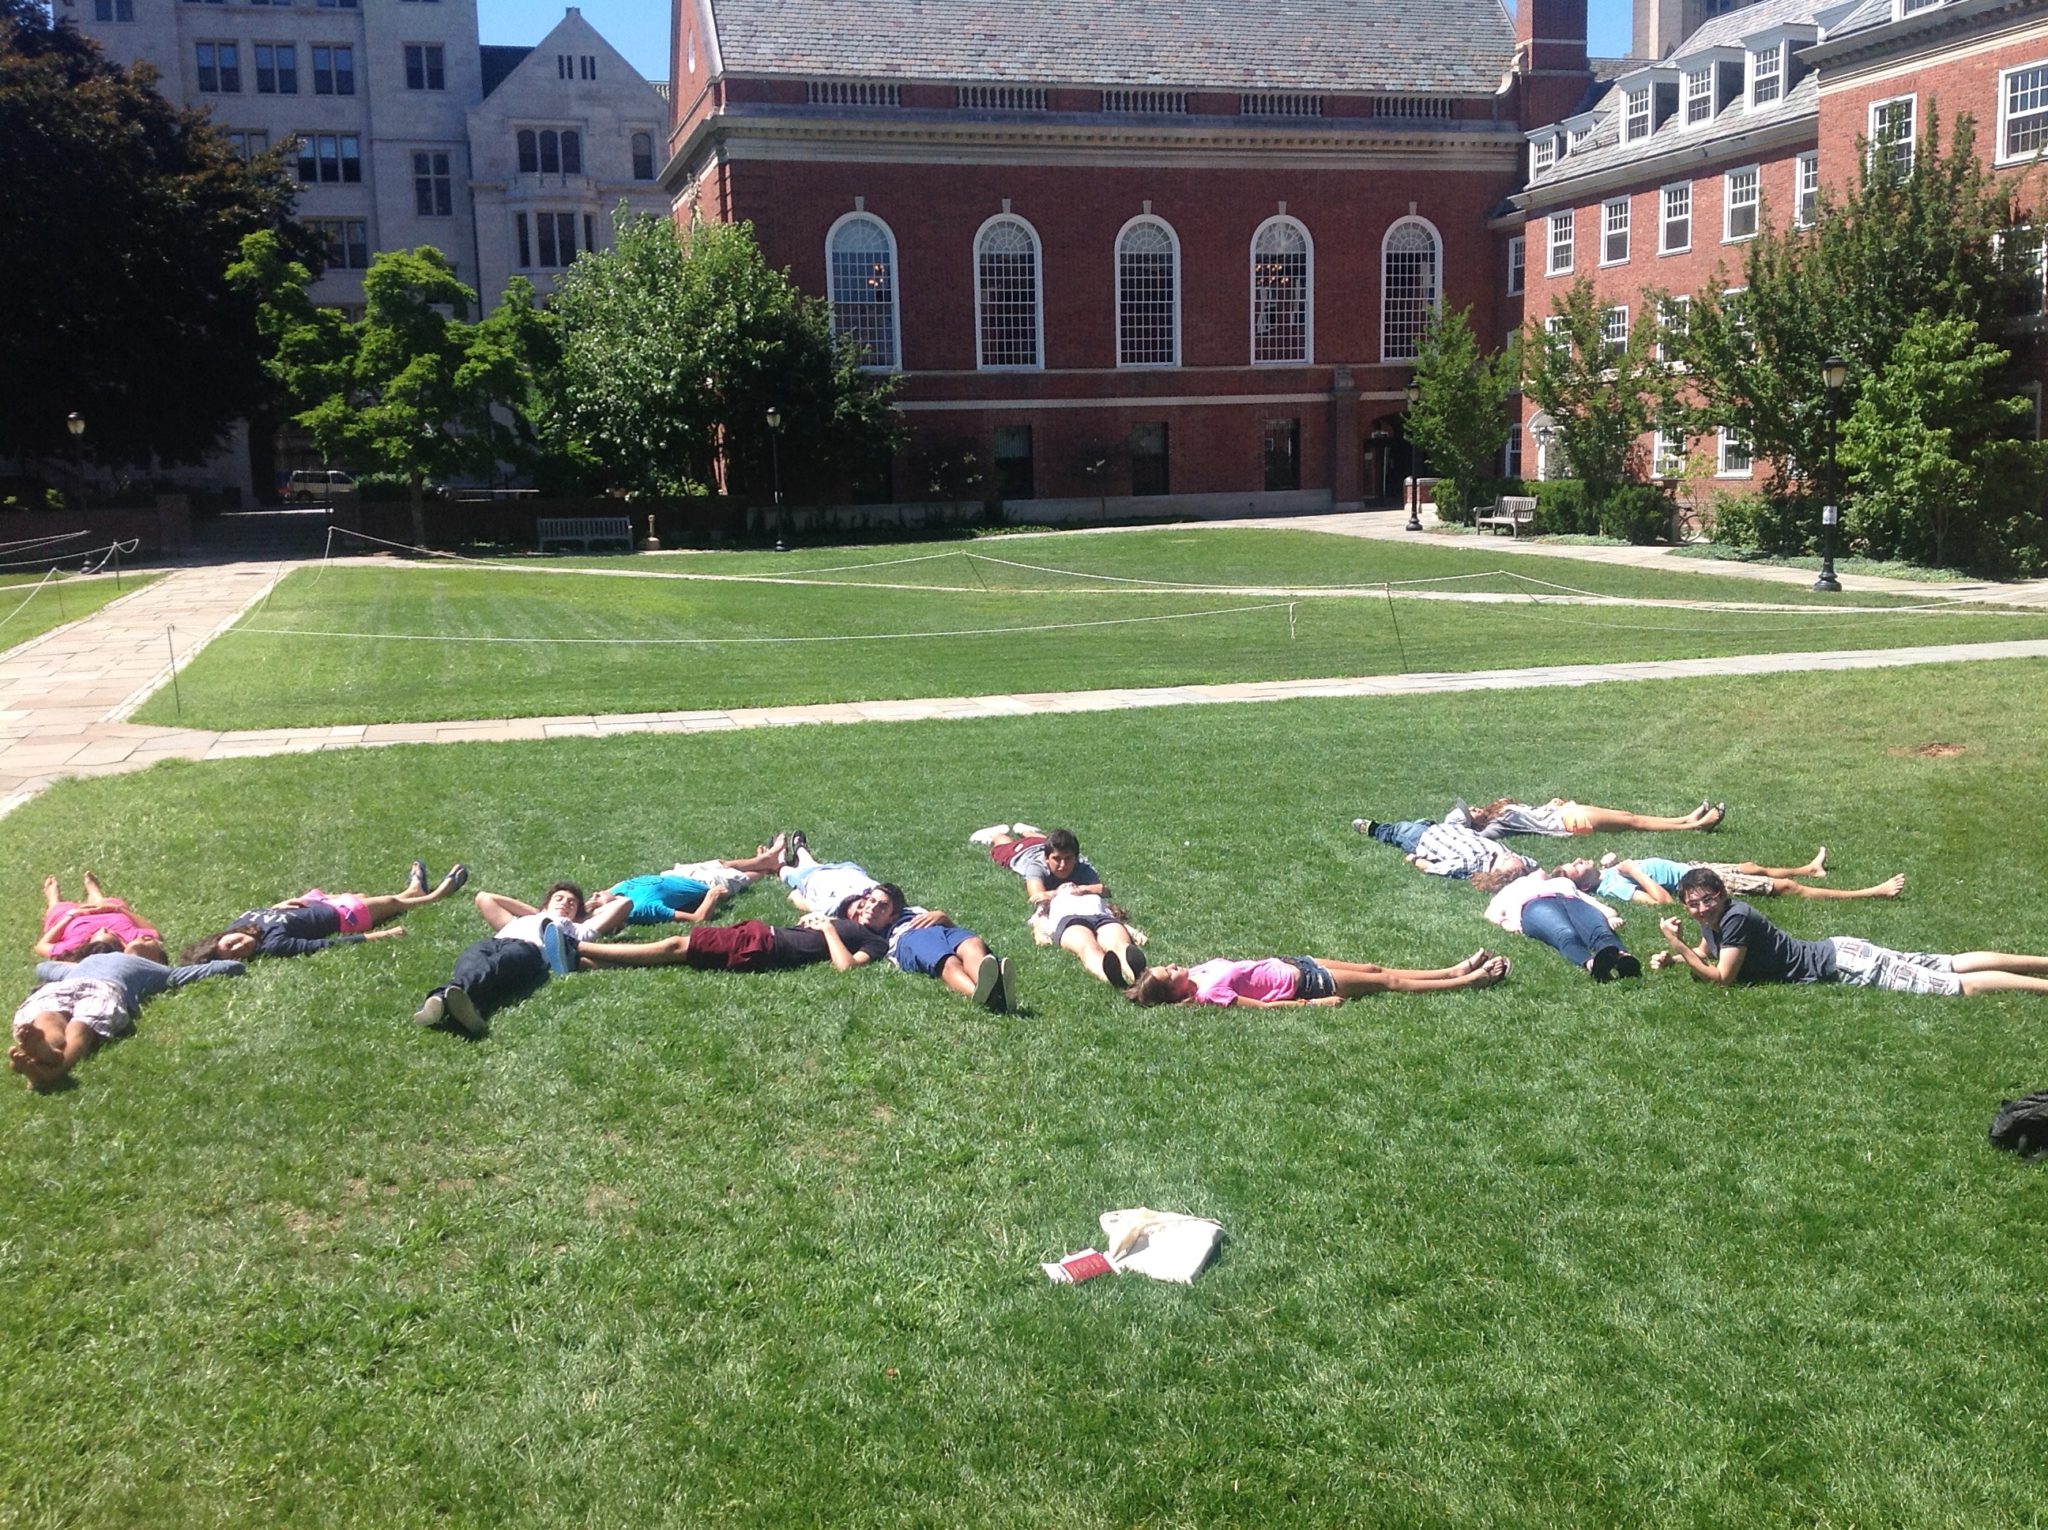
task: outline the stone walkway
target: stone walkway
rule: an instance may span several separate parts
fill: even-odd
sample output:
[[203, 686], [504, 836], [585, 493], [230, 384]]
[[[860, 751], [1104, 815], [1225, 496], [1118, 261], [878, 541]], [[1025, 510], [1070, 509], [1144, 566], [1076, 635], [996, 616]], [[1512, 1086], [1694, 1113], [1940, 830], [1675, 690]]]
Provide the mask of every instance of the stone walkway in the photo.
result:
[[[1822, 670], [1854, 670], [1994, 659], [2048, 658], [2048, 639], [1533, 668], [768, 707], [224, 732], [133, 724], [126, 719], [208, 643], [266, 595], [291, 565], [268, 564], [179, 569], [93, 614], [0, 654], [0, 817], [62, 778], [126, 773], [169, 758], [214, 760], [403, 744], [448, 744], [650, 733], [697, 733], [795, 725], [1018, 716], [1318, 697], [1360, 697], [1584, 685], [1621, 681]], [[2048, 584], [1960, 587], [1845, 575], [1849, 590], [2048, 605]], [[1292, 527], [1445, 546], [1444, 538], [1399, 531], [1398, 517], [1370, 514], [1240, 523], [1263, 527]], [[1499, 542], [1527, 554], [1672, 565], [1657, 549], [1541, 547]], [[1675, 566], [1697, 572], [1767, 573], [1750, 565], [1681, 560]], [[1798, 570], [1767, 571], [1810, 584]]]

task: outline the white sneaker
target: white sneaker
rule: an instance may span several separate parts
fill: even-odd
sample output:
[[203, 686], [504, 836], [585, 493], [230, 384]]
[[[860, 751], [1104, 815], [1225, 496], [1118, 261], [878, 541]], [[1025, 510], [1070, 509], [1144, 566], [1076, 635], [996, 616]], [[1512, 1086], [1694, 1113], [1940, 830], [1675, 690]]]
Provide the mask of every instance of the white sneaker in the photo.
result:
[[1012, 962], [1007, 957], [999, 960], [1000, 990], [1003, 1012], [1008, 1013], [1015, 1013], [1018, 1005], [1018, 982]]
[[968, 843], [976, 845], [991, 845], [998, 839], [1010, 833], [1012, 826], [1008, 824], [995, 824], [977, 831], [969, 836]]
[[983, 957], [979, 965], [973, 997], [975, 1004], [992, 1009], [997, 1008], [1000, 991], [1001, 963], [992, 953]]
[[451, 986], [445, 990], [442, 997], [447, 1017], [471, 1035], [482, 1035], [486, 1028], [486, 1022], [476, 1009], [473, 1002], [464, 989]]
[[1035, 826], [1021, 822], [1010, 825], [1011, 832], [1022, 837], [1042, 837], [1045, 831]]
[[446, 1008], [443, 998], [440, 994], [430, 994], [424, 1001], [413, 1017], [414, 1023], [422, 1027], [432, 1027], [441, 1024], [446, 1017]]

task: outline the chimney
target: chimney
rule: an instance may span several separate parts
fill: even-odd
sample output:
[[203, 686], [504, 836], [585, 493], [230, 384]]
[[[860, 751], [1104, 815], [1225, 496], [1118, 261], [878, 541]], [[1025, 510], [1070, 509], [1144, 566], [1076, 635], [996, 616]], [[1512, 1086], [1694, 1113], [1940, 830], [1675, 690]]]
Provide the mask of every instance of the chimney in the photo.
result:
[[1583, 74], [1587, 67], [1587, 0], [1516, 0], [1516, 40], [1525, 72], [1537, 74], [1564, 72]]

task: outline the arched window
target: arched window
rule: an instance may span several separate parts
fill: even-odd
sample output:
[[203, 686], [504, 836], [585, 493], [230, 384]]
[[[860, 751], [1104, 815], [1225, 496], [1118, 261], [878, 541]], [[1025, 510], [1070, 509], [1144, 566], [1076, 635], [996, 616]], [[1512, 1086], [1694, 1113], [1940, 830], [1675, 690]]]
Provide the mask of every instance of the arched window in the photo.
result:
[[560, 134], [561, 144], [562, 170], [566, 174], [582, 174], [580, 146], [580, 134], [573, 130], [565, 130]]
[[518, 130], [517, 137], [517, 147], [519, 170], [523, 173], [536, 173], [539, 168], [537, 136], [534, 130]]
[[978, 365], [984, 369], [1042, 367], [1042, 300], [1039, 239], [1032, 227], [1021, 219], [1006, 215], [990, 219], [978, 233], [975, 244]]
[[1173, 366], [1179, 362], [1178, 245], [1170, 226], [1157, 219], [1144, 216], [1125, 225], [1116, 243], [1117, 361], [1118, 366]]
[[827, 257], [830, 295], [835, 331], [851, 338], [861, 349], [863, 367], [893, 371], [899, 364], [895, 242], [888, 227], [872, 215], [856, 213], [839, 218], [827, 235]]
[[539, 168], [542, 173], [559, 173], [561, 169], [559, 135], [553, 129], [539, 133]]
[[1312, 289], [1312, 247], [1305, 228], [1293, 219], [1276, 216], [1259, 226], [1251, 245], [1252, 337], [1251, 358], [1254, 363], [1308, 363], [1311, 359]]
[[1387, 362], [1414, 360], [1428, 320], [1440, 303], [1440, 240], [1432, 226], [1417, 217], [1396, 222], [1383, 240], [1382, 360]]
[[635, 180], [645, 181], [654, 179], [654, 160], [652, 135], [646, 132], [637, 132], [631, 136], [632, 175]]

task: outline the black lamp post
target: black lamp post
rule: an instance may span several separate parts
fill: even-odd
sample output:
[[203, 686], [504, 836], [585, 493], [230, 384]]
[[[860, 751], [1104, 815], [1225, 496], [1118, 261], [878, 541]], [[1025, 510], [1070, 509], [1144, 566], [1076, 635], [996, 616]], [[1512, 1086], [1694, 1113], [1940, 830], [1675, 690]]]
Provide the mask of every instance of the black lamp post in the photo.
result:
[[1841, 391], [1846, 378], [1847, 362], [1838, 355], [1831, 355], [1823, 363], [1827, 424], [1827, 453], [1826, 500], [1823, 506], [1823, 556], [1820, 574], [1812, 587], [1815, 592], [1839, 593], [1842, 587], [1834, 571], [1834, 552], [1837, 526], [1839, 518], [1836, 453], [1837, 423], [1840, 411]]
[[67, 417], [66, 426], [72, 440], [74, 463], [74, 476], [77, 482], [80, 505], [83, 506], [85, 499], [85, 483], [82, 466], [82, 439], [86, 429], [86, 420], [80, 413], [73, 411]]
[[779, 462], [779, 440], [783, 417], [778, 406], [771, 405], [766, 412], [766, 422], [771, 435], [771, 451], [773, 502], [777, 513], [777, 551], [786, 551], [786, 543], [782, 534], [780, 512], [782, 505]]
[[1371, 432], [1369, 440], [1375, 451], [1375, 467], [1380, 477], [1380, 484], [1373, 496], [1375, 500], [1383, 499], [1387, 472], [1387, 451], [1392, 439], [1391, 432], [1382, 427], [1378, 427]]
[[[1410, 446], [1410, 470], [1408, 487], [1409, 516], [1404, 529], [1417, 532], [1423, 529], [1419, 516], [1420, 488], [1420, 453], [1413, 446], [1412, 431], [1408, 437]], [[1421, 388], [1418, 380], [1412, 376], [1406, 387], [1407, 403], [1411, 416], [1421, 397]]]

